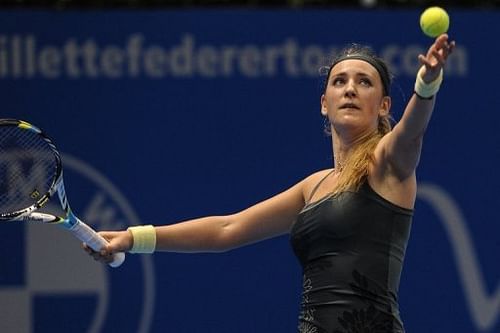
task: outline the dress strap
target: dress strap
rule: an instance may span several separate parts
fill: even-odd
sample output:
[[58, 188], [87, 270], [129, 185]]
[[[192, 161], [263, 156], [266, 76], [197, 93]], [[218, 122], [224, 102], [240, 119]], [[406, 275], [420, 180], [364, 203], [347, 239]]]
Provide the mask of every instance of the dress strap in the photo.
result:
[[315, 186], [312, 191], [307, 201], [306, 200], [306, 205], [309, 204], [312, 198], [318, 189], [319, 187], [324, 181], [327, 178], [336, 171], [333, 169], [325, 175]]

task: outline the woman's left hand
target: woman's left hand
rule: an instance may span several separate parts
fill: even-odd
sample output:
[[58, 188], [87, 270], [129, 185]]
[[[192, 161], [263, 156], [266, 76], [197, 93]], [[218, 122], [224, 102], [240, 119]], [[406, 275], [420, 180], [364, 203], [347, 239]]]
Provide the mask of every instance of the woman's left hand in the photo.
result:
[[455, 47], [455, 41], [450, 42], [447, 34], [442, 34], [436, 38], [435, 42], [429, 48], [426, 55], [419, 55], [418, 58], [421, 63], [425, 68], [422, 74], [422, 79], [427, 83], [434, 81], [438, 77], [441, 70], [444, 66], [446, 62], [448, 57], [453, 51]]

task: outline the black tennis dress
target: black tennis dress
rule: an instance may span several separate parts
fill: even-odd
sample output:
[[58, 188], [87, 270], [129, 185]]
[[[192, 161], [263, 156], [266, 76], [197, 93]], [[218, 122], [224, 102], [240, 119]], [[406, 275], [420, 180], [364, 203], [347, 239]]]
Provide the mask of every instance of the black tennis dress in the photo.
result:
[[399, 314], [398, 299], [398, 288], [407, 243], [409, 236], [413, 211], [394, 205], [377, 194], [366, 181], [357, 192], [344, 192], [331, 196], [305, 206], [291, 230], [290, 239], [293, 249], [303, 268], [303, 285], [301, 311], [299, 317], [299, 333], [404, 333], [404, 328]]

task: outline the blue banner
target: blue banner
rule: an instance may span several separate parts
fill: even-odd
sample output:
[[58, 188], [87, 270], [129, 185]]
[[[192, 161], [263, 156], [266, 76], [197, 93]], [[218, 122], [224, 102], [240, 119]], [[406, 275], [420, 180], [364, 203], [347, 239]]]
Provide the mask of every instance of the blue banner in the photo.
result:
[[[313, 172], [332, 166], [330, 137], [325, 136], [319, 104], [323, 77], [320, 70], [330, 56], [349, 42], [368, 44], [387, 60], [395, 76], [392, 92], [394, 118], [399, 119], [412, 91], [420, 54], [433, 42], [420, 31], [418, 10], [358, 10], [259, 11], [241, 10], [180, 11], [136, 11], [78, 12], [10, 11], [0, 12], [0, 60], [1, 118], [22, 118], [46, 130], [62, 150], [68, 196], [75, 213], [97, 230], [122, 229], [134, 224], [168, 224], [202, 216], [234, 213], [290, 187]], [[0, 229], [4, 239], [0, 246], [0, 332], [12, 333], [39, 332], [176, 332], [295, 332], [300, 303], [301, 269], [285, 236], [220, 254], [180, 254], [128, 255], [124, 265], [116, 270], [95, 263], [84, 254], [79, 243], [65, 231], [43, 225], [1, 224]], [[408, 332], [498, 332], [500, 328], [500, 270], [498, 264], [500, 226], [494, 208], [499, 204], [497, 166], [500, 162], [497, 79], [499, 12], [450, 10], [450, 36], [457, 41], [457, 49], [449, 60], [433, 118], [427, 131], [418, 173], [419, 191], [400, 289], [401, 315]]]

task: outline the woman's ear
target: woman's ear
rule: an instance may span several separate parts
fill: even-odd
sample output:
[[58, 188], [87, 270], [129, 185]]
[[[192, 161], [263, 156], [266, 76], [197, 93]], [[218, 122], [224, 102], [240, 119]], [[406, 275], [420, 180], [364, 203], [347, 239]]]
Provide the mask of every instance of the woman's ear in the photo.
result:
[[391, 106], [392, 101], [390, 96], [384, 96], [381, 103], [381, 107], [379, 113], [380, 116], [386, 116], [389, 114]]
[[327, 109], [326, 105], [325, 96], [326, 95], [322, 94], [320, 102], [321, 104], [321, 113], [323, 116], [327, 116], [328, 112], [327, 114]]

